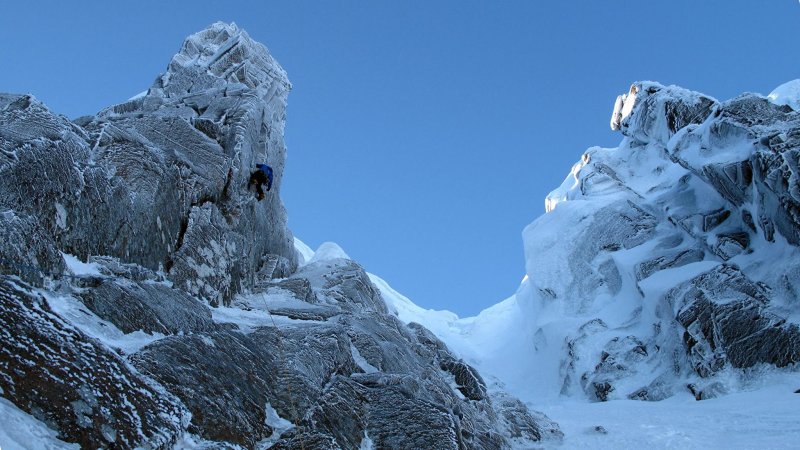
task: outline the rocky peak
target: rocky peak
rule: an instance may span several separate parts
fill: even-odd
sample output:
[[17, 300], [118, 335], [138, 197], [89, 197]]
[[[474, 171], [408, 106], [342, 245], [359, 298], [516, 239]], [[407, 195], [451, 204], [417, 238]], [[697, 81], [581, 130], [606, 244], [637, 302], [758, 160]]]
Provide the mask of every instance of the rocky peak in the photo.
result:
[[654, 140], [664, 144], [680, 129], [692, 123], [697, 124], [702, 123], [713, 111], [718, 102], [713, 98], [676, 86], [664, 86], [656, 82], [644, 81], [632, 83], [628, 93], [617, 97], [612, 114], [611, 123], [612, 130], [620, 130], [622, 134], [644, 144]]
[[[187, 37], [178, 53], [172, 58], [167, 71], [157, 81], [154, 87], [163, 89], [173, 94], [192, 93], [195, 88], [193, 83], [199, 75], [201, 78], [214, 77], [219, 78], [223, 83], [234, 84], [240, 83], [258, 92], [259, 96], [265, 99], [272, 95], [271, 91], [281, 91], [285, 94], [292, 88], [285, 71], [271, 55], [265, 46], [255, 41], [243, 30], [237, 27], [235, 23], [228, 24], [221, 22], [217, 22], [206, 29]], [[180, 92], [184, 87], [186, 92]]]
[[[515, 298], [543, 341], [568, 343], [561, 360], [536, 359], [538, 366], [550, 364], [561, 383], [561, 392], [570, 395], [582, 391], [592, 401], [623, 397], [656, 401], [671, 395], [691, 380], [699, 399], [722, 393], [715, 382], [719, 373], [766, 364], [788, 368], [800, 361], [800, 329], [796, 320], [800, 246], [800, 115], [791, 107], [795, 82], [783, 86], [773, 95], [744, 94], [724, 102], [679, 87], [639, 81], [616, 100], [610, 125], [624, 136], [617, 148], [588, 148], [561, 186], [546, 198], [548, 213], [524, 229], [528, 277]], [[547, 317], [564, 324], [557, 332]], [[587, 327], [601, 322], [603, 327]]]
[[[399, 322], [363, 269], [335, 244], [325, 244], [301, 264], [280, 196], [285, 157], [283, 131], [289, 79], [266, 49], [233, 24], [217, 23], [187, 39], [166, 70], [146, 93], [71, 123], [31, 97], [0, 93], [0, 322], [4, 344], [0, 352], [0, 393], [18, 412], [55, 430], [59, 439], [93, 448], [370, 448], [507, 448], [560, 437], [558, 426], [502, 391], [488, 392], [479, 374], [430, 334]], [[274, 186], [260, 202], [247, 184], [255, 164], [265, 162], [274, 168]], [[32, 445], [43, 448], [64, 444], [41, 441]]]

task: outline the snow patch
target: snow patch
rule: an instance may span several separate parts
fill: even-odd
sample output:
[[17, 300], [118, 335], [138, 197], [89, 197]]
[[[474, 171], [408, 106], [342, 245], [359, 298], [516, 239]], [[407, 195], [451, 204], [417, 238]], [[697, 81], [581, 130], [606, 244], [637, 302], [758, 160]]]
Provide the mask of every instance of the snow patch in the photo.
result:
[[4, 398], [0, 398], [0, 421], [2, 425], [0, 429], [0, 448], [7, 450], [77, 450], [81, 447], [77, 444], [70, 444], [57, 439], [58, 432], [51, 429], [46, 425], [18, 408], [12, 403]]
[[270, 403], [267, 403], [265, 407], [266, 417], [265, 424], [273, 429], [273, 433], [267, 438], [261, 441], [257, 444], [257, 448], [261, 449], [265, 449], [269, 448], [280, 439], [280, 436], [288, 430], [295, 426], [289, 421], [280, 417], [276, 410], [272, 407]]
[[309, 263], [339, 259], [351, 259], [340, 246], [332, 242], [326, 242], [321, 244], [309, 261]]
[[56, 210], [56, 224], [60, 229], [65, 230], [67, 227], [67, 213], [65, 207], [59, 203], [57, 201], [54, 205]]
[[79, 276], [85, 275], [92, 276], [103, 276], [103, 274], [99, 271], [97, 263], [85, 263], [81, 261], [75, 256], [65, 253], [61, 253], [68, 270], [74, 275]]
[[366, 429], [364, 435], [364, 436], [360, 444], [359, 449], [360, 450], [373, 450], [374, 448], [374, 443], [370, 437], [368, 435]]
[[131, 101], [143, 98], [148, 94], [149, 90], [145, 90], [129, 98], [127, 101]]
[[126, 334], [111, 323], [100, 318], [85, 307], [83, 303], [71, 296], [55, 295], [46, 291], [38, 291], [47, 301], [51, 309], [69, 323], [88, 335], [100, 341], [108, 347], [121, 350], [125, 354], [132, 354], [149, 344], [166, 336], [160, 333], [149, 334], [139, 330]]
[[548, 213], [554, 210], [559, 203], [575, 198], [580, 192], [580, 180], [579, 176], [581, 169], [590, 161], [589, 153], [585, 153], [579, 162], [574, 164], [569, 174], [558, 188], [549, 193], [545, 199], [545, 211]]
[[369, 363], [360, 353], [358, 349], [350, 342], [350, 348], [352, 356], [357, 365], [366, 373], [376, 373], [380, 371]]

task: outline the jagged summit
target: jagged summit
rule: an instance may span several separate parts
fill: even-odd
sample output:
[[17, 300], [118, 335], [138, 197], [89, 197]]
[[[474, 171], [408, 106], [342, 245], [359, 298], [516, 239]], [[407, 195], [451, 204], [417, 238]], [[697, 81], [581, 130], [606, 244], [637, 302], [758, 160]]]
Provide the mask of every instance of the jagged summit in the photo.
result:
[[265, 46], [255, 41], [243, 30], [237, 27], [235, 23], [216, 22], [207, 28], [186, 38], [180, 50], [171, 60], [167, 72], [162, 75], [154, 87], [164, 89], [172, 93], [191, 92], [198, 77], [216, 77], [227, 83], [241, 83], [265, 96], [273, 89], [290, 90], [291, 84], [285, 71], [271, 55]]

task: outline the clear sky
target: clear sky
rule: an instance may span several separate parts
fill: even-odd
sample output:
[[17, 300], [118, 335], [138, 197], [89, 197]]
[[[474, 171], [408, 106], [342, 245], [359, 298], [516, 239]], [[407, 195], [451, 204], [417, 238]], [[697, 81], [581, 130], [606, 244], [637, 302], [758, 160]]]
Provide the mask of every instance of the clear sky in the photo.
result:
[[313, 248], [327, 240], [338, 242], [351, 256], [422, 306], [471, 315], [513, 294], [524, 273], [521, 230], [544, 211], [544, 196], [558, 186], [585, 149], [593, 145], [614, 146], [621, 140], [608, 126], [614, 98], [637, 79], [681, 85], [725, 100], [745, 91], [767, 93], [781, 83], [800, 76], [800, 4], [797, 0], [429, 1], [193, 1], [3, 2], [0, 17], [0, 91], [32, 93], [54, 110], [73, 118], [98, 111], [148, 88], [187, 36], [218, 20], [235, 22], [268, 48], [288, 72], [295, 89], [290, 93], [286, 134], [288, 161], [282, 193], [293, 232]]

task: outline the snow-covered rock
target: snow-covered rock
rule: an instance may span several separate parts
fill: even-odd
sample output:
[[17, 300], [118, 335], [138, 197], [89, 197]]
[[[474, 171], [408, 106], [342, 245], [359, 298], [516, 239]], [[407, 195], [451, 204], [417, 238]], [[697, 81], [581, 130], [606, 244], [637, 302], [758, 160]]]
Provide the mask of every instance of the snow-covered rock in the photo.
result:
[[[53, 113], [31, 96], [0, 94], [0, 150], [5, 156], [0, 166], [0, 203], [19, 217], [4, 232], [4, 241], [25, 242], [11, 239], [16, 228], [48, 236], [35, 241], [42, 249], [36, 252], [9, 251], [9, 259], [59, 274], [63, 268], [45, 257], [51, 236], [64, 251], [85, 260], [90, 255], [109, 255], [165, 272], [174, 284], [215, 304], [227, 303], [236, 293], [253, 286], [265, 260], [281, 261], [274, 276], [283, 276], [297, 265], [297, 257], [279, 194], [285, 159], [283, 135], [286, 99], [290, 86], [285, 73], [264, 47], [235, 26], [218, 23], [188, 38], [166, 71], [144, 95], [73, 123]], [[261, 203], [247, 189], [247, 181], [257, 162], [268, 162], [276, 173], [273, 189]], [[27, 224], [35, 217], [36, 227]]]
[[515, 298], [528, 323], [527, 335], [539, 336], [531, 354], [538, 366], [560, 383], [558, 391], [569, 396], [581, 392], [590, 399], [633, 398], [656, 400], [669, 396], [694, 377], [710, 378], [725, 367], [744, 368], [764, 363], [792, 367], [800, 358], [795, 293], [800, 225], [797, 170], [800, 116], [749, 93], [723, 103], [685, 89], [649, 83], [635, 83], [628, 94], [616, 101], [613, 124], [625, 136], [617, 149], [590, 148], [562, 186], [549, 197], [561, 201], [524, 230], [527, 278]]
[[[73, 442], [84, 448], [283, 448], [465, 448], [488, 449], [526, 447], [562, 437], [558, 425], [502, 390], [489, 391], [479, 373], [421, 325], [406, 325], [396, 317], [367, 273], [336, 244], [324, 243], [315, 252], [291, 236], [280, 195], [285, 156], [283, 132], [286, 97], [291, 86], [283, 70], [264, 47], [234, 25], [218, 23], [188, 38], [150, 90], [127, 101], [71, 123], [28, 95], [0, 94], [0, 329], [0, 397], [0, 424], [16, 427], [0, 433], [15, 440], [0, 444], [10, 447], [22, 432], [31, 431], [30, 448], [63, 448]], [[274, 168], [275, 184], [263, 202], [246, 185], [256, 162], [267, 162]]]
[[[800, 305], [797, 301], [800, 278], [800, 177], [800, 115], [752, 93], [723, 102], [678, 87], [640, 81], [615, 102], [611, 125], [624, 135], [618, 148], [588, 148], [561, 186], [546, 198], [546, 213], [523, 230], [527, 274], [516, 295], [476, 317], [464, 319], [431, 314], [420, 320], [491, 379], [525, 399], [546, 399], [560, 396], [598, 401], [617, 399], [661, 400], [683, 391], [704, 399], [731, 391], [725, 372], [766, 365], [794, 370], [800, 360]], [[403, 311], [412, 309], [397, 301]]]

